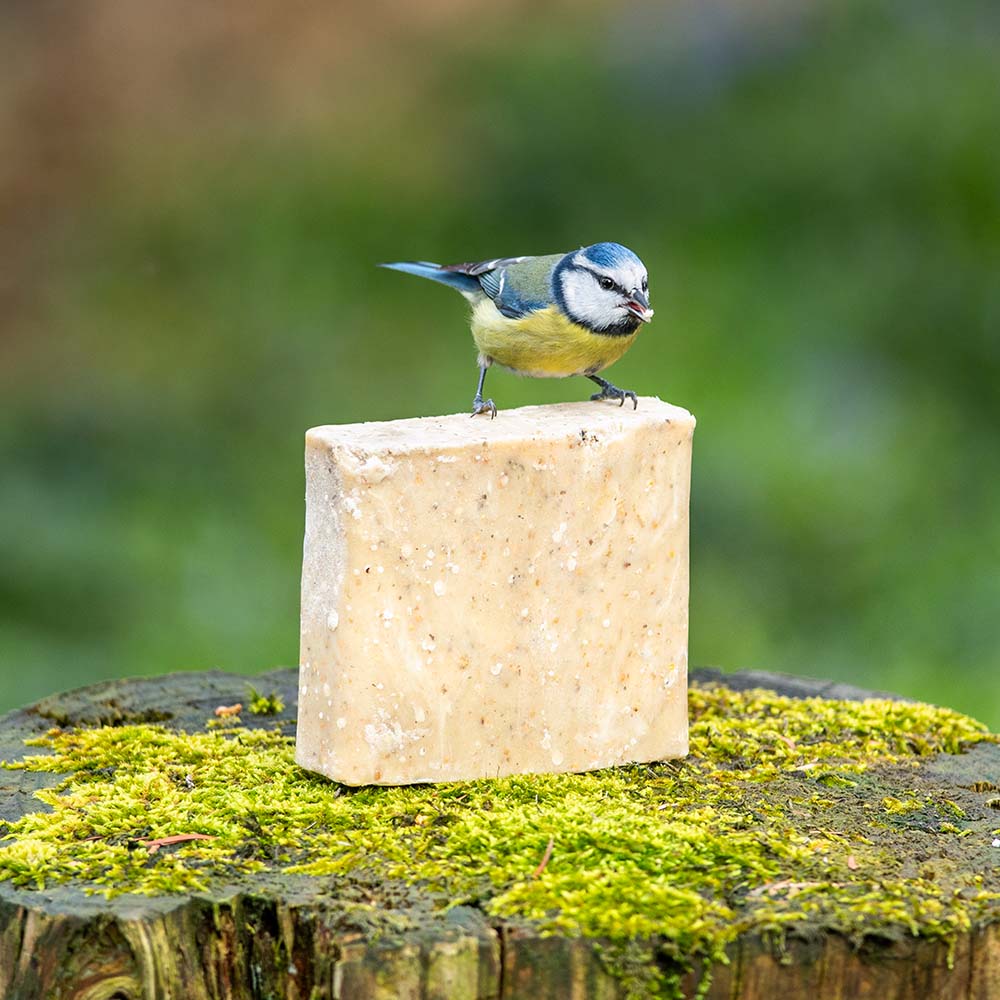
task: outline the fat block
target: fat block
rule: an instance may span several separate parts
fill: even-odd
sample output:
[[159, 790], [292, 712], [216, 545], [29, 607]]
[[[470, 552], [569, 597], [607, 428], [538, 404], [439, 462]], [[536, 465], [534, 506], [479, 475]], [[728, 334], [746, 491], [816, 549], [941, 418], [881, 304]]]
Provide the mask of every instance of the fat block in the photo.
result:
[[447, 781], [534, 772], [579, 771], [683, 756], [687, 751], [688, 540], [691, 451], [695, 419], [685, 410], [653, 398], [640, 398], [637, 409], [591, 401], [503, 410], [494, 421], [466, 414], [313, 428], [306, 436], [306, 519], [302, 581], [300, 683], [296, 759], [301, 766], [350, 785]]

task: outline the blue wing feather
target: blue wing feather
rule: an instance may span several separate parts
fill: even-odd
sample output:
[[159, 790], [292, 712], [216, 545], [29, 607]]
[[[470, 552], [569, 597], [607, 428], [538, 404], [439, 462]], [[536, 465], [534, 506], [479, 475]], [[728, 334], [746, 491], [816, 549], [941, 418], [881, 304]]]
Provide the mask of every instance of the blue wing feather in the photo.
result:
[[541, 257], [526, 256], [501, 258], [450, 265], [439, 265], [429, 262], [399, 262], [383, 264], [382, 266], [427, 278], [450, 286], [470, 297], [483, 294], [492, 299], [501, 314], [512, 319], [521, 318], [552, 303], [551, 274], [561, 255]]
[[[486, 292], [494, 302], [499, 312], [507, 318], [518, 319], [543, 307], [544, 303], [537, 301], [528, 301], [514, 283], [507, 281], [507, 271], [494, 271], [480, 277], [480, 282]], [[484, 279], [490, 278], [488, 284]]]
[[520, 256], [495, 259], [451, 266], [449, 270], [477, 277], [481, 289], [492, 300], [501, 314], [512, 319], [520, 318], [539, 307], [537, 303], [525, 301], [518, 292], [515, 282], [511, 280], [512, 273], [517, 267], [536, 258]]
[[506, 262], [504, 266], [493, 273], [497, 275], [496, 294], [490, 294], [501, 314], [510, 318], [519, 318], [552, 305], [554, 300], [552, 277], [554, 270], [562, 254], [521, 258]]
[[518, 319], [544, 306], [543, 302], [525, 299], [513, 281], [509, 280], [510, 274], [506, 269], [498, 269], [479, 275], [480, 285], [487, 296], [493, 300], [499, 312], [507, 318]]
[[477, 278], [466, 273], [441, 266], [430, 262], [417, 261], [415, 262], [402, 262], [384, 263], [379, 266], [426, 278], [449, 286], [465, 294], [481, 292], [480, 284]]

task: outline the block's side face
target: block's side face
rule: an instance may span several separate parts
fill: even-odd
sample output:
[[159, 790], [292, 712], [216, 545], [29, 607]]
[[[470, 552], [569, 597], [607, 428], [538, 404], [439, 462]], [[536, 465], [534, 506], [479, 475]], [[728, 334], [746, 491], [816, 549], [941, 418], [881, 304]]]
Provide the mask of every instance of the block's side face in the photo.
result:
[[346, 567], [346, 547], [342, 481], [335, 454], [311, 437], [306, 438], [306, 508], [301, 589], [299, 694], [296, 761], [304, 767], [324, 773], [331, 749], [329, 720], [332, 701], [331, 685], [339, 658], [338, 636], [341, 594]]
[[[558, 433], [518, 440], [474, 440], [464, 447], [372, 454], [327, 441], [321, 448], [332, 464], [310, 462], [309, 504], [323, 508], [307, 538], [303, 588], [303, 687], [299, 725], [300, 763], [351, 784], [432, 781], [534, 771], [579, 770], [682, 755], [687, 749], [686, 667], [687, 663], [688, 510], [693, 420], [646, 420], [600, 425], [593, 433], [561, 421]], [[323, 626], [333, 614], [337, 628]]]
[[[644, 495], [632, 499], [632, 509], [622, 527], [627, 544], [638, 554], [639, 571], [627, 596], [638, 608], [648, 608], [649, 623], [631, 618], [631, 654], [626, 662], [632, 672], [625, 677], [629, 693], [646, 699], [641, 715], [643, 723], [625, 755], [625, 760], [642, 762], [684, 756], [688, 749], [687, 669], [688, 665], [690, 483], [694, 424], [670, 422], [631, 442], [632, 453], [623, 458], [646, 476], [640, 483]], [[648, 534], [645, 545], [640, 538]]]

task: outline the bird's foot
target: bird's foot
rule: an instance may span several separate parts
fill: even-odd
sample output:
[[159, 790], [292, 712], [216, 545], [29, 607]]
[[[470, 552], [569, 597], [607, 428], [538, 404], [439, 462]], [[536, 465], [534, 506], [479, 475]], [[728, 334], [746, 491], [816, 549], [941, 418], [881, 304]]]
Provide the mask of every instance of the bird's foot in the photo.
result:
[[630, 399], [633, 403], [633, 408], [637, 409], [637, 398], [636, 393], [630, 390], [624, 390], [619, 388], [607, 381], [594, 376], [587, 376], [601, 386], [601, 392], [593, 394], [590, 398], [594, 400], [610, 399], [618, 401], [620, 406], [624, 405], [625, 399]]
[[473, 401], [473, 406], [471, 416], [475, 416], [484, 413], [489, 413], [492, 420], [497, 415], [497, 407], [492, 399], [483, 400], [482, 396], [477, 394]]

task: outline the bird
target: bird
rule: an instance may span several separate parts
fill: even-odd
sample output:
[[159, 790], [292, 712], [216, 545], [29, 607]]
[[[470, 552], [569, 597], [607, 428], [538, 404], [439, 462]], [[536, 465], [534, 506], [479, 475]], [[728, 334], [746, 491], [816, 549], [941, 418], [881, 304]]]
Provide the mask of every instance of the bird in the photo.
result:
[[637, 393], [619, 388], [597, 375], [627, 352], [642, 326], [651, 320], [647, 268], [635, 253], [619, 243], [601, 242], [562, 254], [508, 257], [449, 265], [420, 261], [391, 262], [380, 266], [434, 280], [459, 291], [472, 305], [471, 330], [478, 352], [479, 377], [471, 415], [489, 413], [493, 419], [498, 412], [494, 400], [482, 398], [486, 371], [495, 363], [519, 374], [535, 377], [584, 376], [601, 387], [590, 399], [617, 401], [621, 407], [628, 398], [637, 408]]

